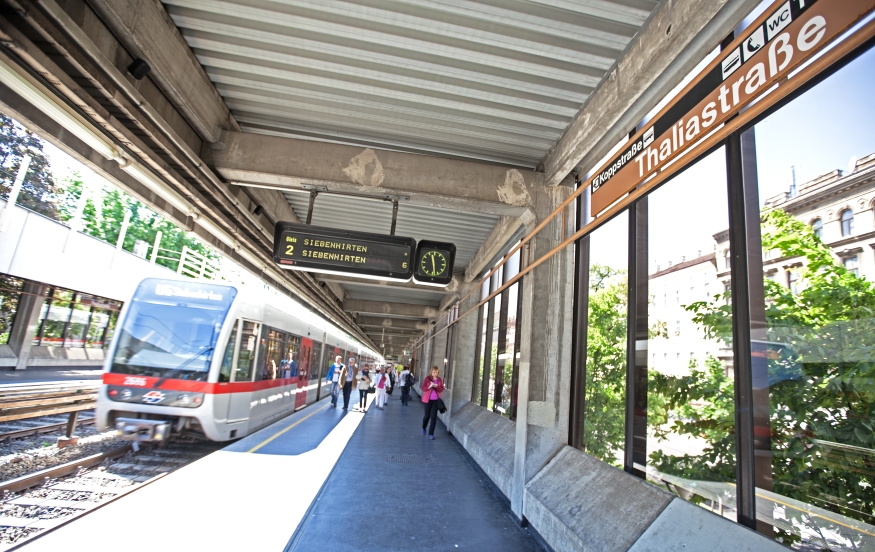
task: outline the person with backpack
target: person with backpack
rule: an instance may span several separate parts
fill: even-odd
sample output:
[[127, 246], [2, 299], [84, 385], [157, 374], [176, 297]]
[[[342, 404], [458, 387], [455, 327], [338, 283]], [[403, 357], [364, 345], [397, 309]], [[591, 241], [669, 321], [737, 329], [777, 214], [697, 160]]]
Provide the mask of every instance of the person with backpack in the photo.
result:
[[399, 376], [399, 380], [401, 385], [401, 399], [402, 405], [407, 406], [409, 401], [409, 396], [411, 387], [414, 383], [414, 379], [412, 375], [409, 370], [405, 367], [401, 372]]
[[396, 373], [393, 367], [387, 365], [384, 369], [384, 373], [388, 376], [389, 380], [388, 386], [386, 391], [387, 395], [385, 402], [389, 402], [388, 401], [396, 384]]

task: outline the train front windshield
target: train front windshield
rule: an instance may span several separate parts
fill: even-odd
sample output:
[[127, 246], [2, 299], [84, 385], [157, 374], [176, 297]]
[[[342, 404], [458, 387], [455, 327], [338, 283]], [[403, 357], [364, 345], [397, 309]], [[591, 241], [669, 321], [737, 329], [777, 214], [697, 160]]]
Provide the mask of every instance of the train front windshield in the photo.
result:
[[122, 326], [117, 334], [118, 341], [110, 371], [116, 373], [174, 379], [206, 381], [221, 329], [237, 291], [234, 287], [200, 283], [147, 279], [142, 282], [135, 293]]

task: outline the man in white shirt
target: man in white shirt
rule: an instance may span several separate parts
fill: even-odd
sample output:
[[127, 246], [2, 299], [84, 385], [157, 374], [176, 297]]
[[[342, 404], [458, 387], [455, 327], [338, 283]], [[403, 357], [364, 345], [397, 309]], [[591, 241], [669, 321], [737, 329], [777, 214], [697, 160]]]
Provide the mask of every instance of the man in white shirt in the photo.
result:
[[402, 405], [407, 405], [409, 401], [410, 386], [408, 382], [409, 378], [410, 372], [406, 367], [402, 367], [404, 368], [401, 372], [398, 378], [398, 384], [401, 385], [402, 394], [401, 397]]
[[337, 402], [338, 396], [340, 375], [344, 367], [341, 356], [337, 356], [334, 362], [329, 369], [326, 379], [331, 382], [330, 393], [332, 398], [331, 400], [331, 404], [333, 408], [337, 406]]

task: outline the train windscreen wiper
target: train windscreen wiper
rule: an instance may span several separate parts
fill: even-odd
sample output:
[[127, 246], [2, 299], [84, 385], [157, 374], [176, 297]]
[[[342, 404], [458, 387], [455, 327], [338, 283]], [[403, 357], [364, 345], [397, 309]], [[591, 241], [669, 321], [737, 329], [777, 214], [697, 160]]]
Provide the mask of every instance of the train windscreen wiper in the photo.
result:
[[[187, 366], [196, 359], [200, 357], [205, 353], [213, 351], [215, 347], [207, 347], [207, 348], [188, 359], [178, 366], [160, 378], [152, 387], [157, 388], [161, 386], [166, 380], [184, 371], [185, 367]], [[199, 370], [196, 372], [201, 372], [205, 370]]]

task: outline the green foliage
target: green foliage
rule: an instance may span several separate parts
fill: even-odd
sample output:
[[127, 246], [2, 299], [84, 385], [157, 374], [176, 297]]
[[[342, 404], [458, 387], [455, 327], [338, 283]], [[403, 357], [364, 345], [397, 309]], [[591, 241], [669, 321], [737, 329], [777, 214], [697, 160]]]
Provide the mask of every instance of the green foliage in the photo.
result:
[[590, 282], [587, 339], [587, 362], [584, 424], [584, 439], [586, 452], [604, 461], [617, 466], [621, 465], [617, 458], [622, 453], [624, 444], [625, 410], [626, 331], [627, 279], [625, 272], [605, 266], [593, 264], [590, 270]]
[[43, 143], [38, 137], [5, 115], [0, 114], [0, 197], [6, 198], [19, 169], [24, 155], [31, 155], [31, 160], [17, 200], [18, 205], [52, 218], [57, 218], [57, 196], [59, 192], [50, 171], [48, 158], [43, 152]]
[[[875, 491], [872, 486], [875, 472], [875, 354], [875, 316], [875, 285], [845, 269], [807, 225], [777, 209], [763, 215], [763, 250], [779, 249], [783, 257], [804, 259], [800, 272], [802, 287], [798, 294], [765, 278], [767, 338], [754, 344], [768, 359], [773, 492], [872, 524], [875, 519]], [[674, 424], [681, 433], [707, 436], [707, 430], [724, 430], [724, 410], [731, 405], [731, 389], [710, 375], [695, 371], [685, 378], [669, 378], [656, 384], [672, 405], [698, 398], [714, 410], [708, 418], [705, 411], [685, 413], [694, 422]], [[661, 470], [695, 479], [708, 470], [723, 471], [717, 462], [734, 470], [734, 455], [717, 433], [710, 436], [711, 445], [701, 457], [673, 459], [661, 455], [652, 458]], [[687, 307], [706, 335], [731, 342], [731, 311], [718, 296], [709, 303], [696, 303]], [[787, 517], [801, 519], [804, 514], [788, 508]], [[798, 538], [784, 534], [785, 543]], [[702, 420], [714, 425], [703, 429]], [[841, 532], [841, 526], [829, 528]]]
[[[160, 248], [180, 253], [184, 245], [211, 259], [215, 259], [217, 255], [197, 240], [188, 236], [185, 232], [144, 205], [115, 187], [105, 185], [87, 199], [82, 218], [84, 233], [113, 244], [117, 243], [126, 211], [131, 211], [131, 216], [122, 248], [131, 252], [137, 240], [143, 240], [152, 246], [158, 231], [162, 232]], [[62, 220], [69, 221], [74, 216], [77, 204], [85, 187], [81, 177], [77, 172], [64, 181], [65, 194], [60, 209]], [[174, 259], [163, 259], [159, 256], [156, 263], [175, 270], [177, 265]]]

